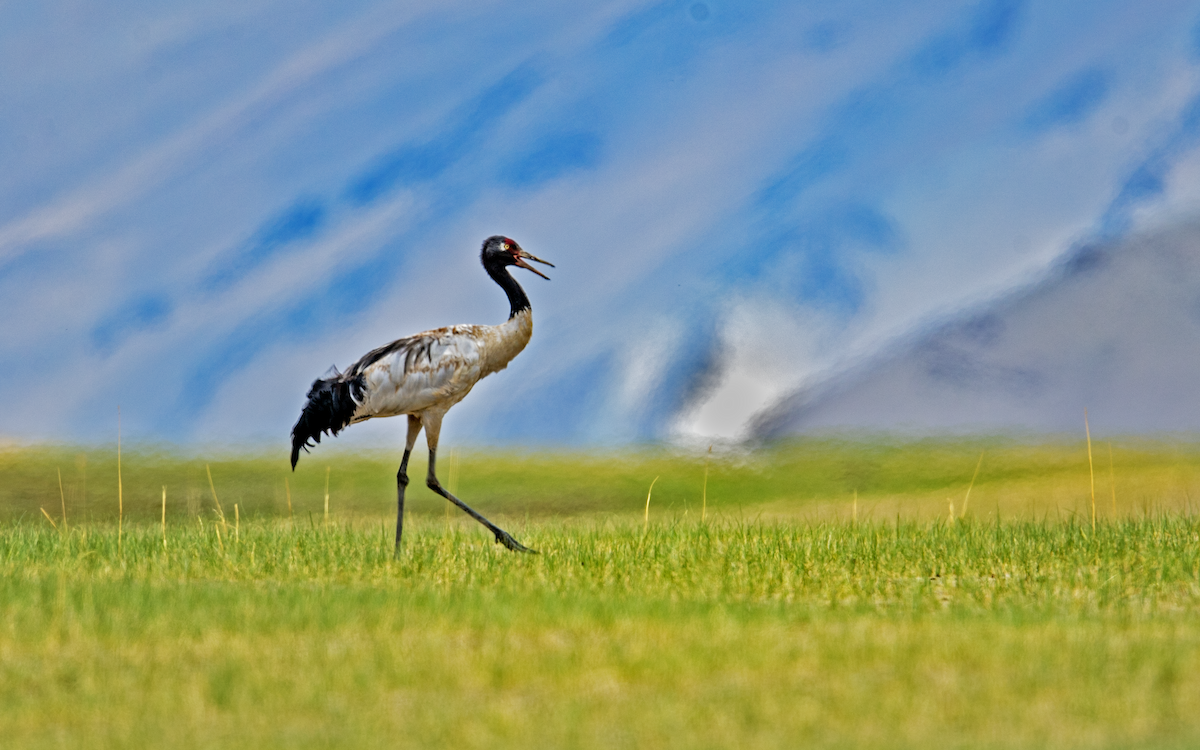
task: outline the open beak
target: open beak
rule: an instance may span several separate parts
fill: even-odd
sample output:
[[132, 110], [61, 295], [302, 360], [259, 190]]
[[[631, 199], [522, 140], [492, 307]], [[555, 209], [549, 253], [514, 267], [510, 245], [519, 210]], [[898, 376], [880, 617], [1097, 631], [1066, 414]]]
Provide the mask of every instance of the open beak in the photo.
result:
[[549, 280], [549, 277], [524, 261], [523, 259], [528, 259], [553, 268], [553, 264], [539, 258], [527, 252], [522, 249], [518, 248], [516, 256], [515, 265], [531, 271], [545, 279]]

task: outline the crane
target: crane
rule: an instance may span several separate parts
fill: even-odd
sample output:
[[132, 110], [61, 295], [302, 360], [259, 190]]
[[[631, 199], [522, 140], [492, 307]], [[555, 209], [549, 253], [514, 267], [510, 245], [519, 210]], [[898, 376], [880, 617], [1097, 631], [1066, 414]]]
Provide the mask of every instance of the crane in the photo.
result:
[[508, 265], [524, 268], [546, 279], [550, 278], [525, 261], [531, 260], [554, 268], [550, 263], [528, 253], [509, 237], [494, 235], [482, 242], [481, 261], [486, 273], [506, 292], [511, 310], [507, 321], [499, 325], [461, 325], [436, 329], [401, 338], [367, 353], [343, 372], [334, 369], [331, 377], [314, 380], [292, 434], [291, 464], [294, 472], [300, 453], [320, 442], [322, 433], [335, 436], [348, 425], [374, 418], [408, 415], [405, 450], [397, 474], [397, 516], [395, 550], [399, 555], [402, 532], [408, 461], [421, 429], [425, 430], [428, 449], [427, 486], [485, 526], [498, 542], [513, 551], [533, 552], [445, 489], [436, 476], [436, 454], [442, 421], [447, 411], [464, 398], [481, 378], [503, 369], [528, 344], [532, 333], [532, 308], [524, 291], [507, 269]]

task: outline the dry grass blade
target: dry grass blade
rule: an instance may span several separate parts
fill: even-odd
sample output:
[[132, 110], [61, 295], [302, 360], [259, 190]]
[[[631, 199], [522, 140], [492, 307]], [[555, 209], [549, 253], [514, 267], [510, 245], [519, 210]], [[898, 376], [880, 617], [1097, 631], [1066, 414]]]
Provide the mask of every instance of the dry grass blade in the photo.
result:
[[62, 506], [62, 521], [64, 530], [67, 530], [67, 516], [65, 502], [65, 494], [63, 487], [61, 472], [60, 467], [58, 470], [58, 483], [60, 491], [60, 498]]
[[977, 464], [977, 465], [965, 495], [963, 507], [959, 517], [964, 517], [967, 512], [970, 494], [979, 473], [985, 451], [981, 451]]
[[1092, 448], [1090, 437], [1090, 427], [1088, 423], [1088, 417], [1086, 408], [1084, 409], [1085, 425], [1085, 432], [1087, 440], [1087, 446], [1089, 465], [1089, 474], [1091, 486], [1091, 525], [1093, 536], [1095, 535], [1096, 527], [1096, 511], [1094, 470]]
[[50, 524], [57, 530], [57, 525], [44, 508], [45, 507], [39, 507], [42, 513]]
[[212, 476], [210, 466], [206, 462], [205, 466], [211, 493], [215, 504], [218, 515], [223, 525], [227, 528], [227, 523], [224, 515], [223, 510], [218, 498]]
[[1115, 519], [1117, 512], [1115, 489], [1115, 473], [1113, 459], [1112, 443], [1111, 440], [1108, 444], [1110, 460], [1110, 485], [1112, 505], [1112, 515]]
[[123, 537], [123, 492], [121, 466], [121, 424], [120, 407], [118, 404], [118, 435], [117, 458], [118, 498], [119, 513], [118, 518], [118, 550], [121, 550]]
[[658, 480], [660, 476], [656, 476], [652, 481], [647, 494], [644, 513], [644, 532], [648, 527], [648, 511], [649, 511], [651, 495], [655, 484]]

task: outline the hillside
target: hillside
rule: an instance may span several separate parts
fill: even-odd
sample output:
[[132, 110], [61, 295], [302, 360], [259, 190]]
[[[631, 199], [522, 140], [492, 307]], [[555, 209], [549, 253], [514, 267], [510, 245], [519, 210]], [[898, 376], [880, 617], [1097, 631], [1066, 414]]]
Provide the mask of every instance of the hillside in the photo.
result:
[[1200, 429], [1200, 401], [1197, 397], [1197, 374], [1200, 370], [1200, 295], [1193, 282], [1200, 274], [1200, 223], [1194, 222], [1116, 243], [1081, 245], [1043, 281], [933, 328], [819, 384], [798, 391], [757, 416], [752, 432], [761, 437], [846, 428], [913, 431], [990, 430], [1077, 431], [1083, 427], [1083, 409], [1088, 408], [1093, 427], [1122, 433]]

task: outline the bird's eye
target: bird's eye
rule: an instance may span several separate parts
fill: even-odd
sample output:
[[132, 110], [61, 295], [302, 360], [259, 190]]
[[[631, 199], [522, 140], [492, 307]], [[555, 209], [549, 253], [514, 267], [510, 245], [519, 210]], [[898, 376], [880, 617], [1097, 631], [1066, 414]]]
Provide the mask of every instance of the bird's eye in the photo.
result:
[[510, 251], [511, 247], [509, 243], [506, 242], [501, 244], [504, 251]]

